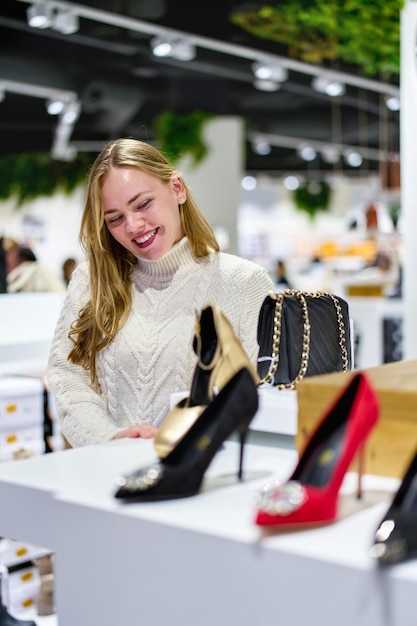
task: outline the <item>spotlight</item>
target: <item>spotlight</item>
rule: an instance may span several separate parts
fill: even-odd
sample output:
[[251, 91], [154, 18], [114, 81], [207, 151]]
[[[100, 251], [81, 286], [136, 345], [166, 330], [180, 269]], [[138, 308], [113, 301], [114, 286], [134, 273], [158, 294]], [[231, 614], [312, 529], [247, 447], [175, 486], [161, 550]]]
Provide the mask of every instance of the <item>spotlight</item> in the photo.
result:
[[288, 190], [293, 191], [297, 189], [300, 185], [300, 181], [299, 181], [298, 177], [297, 177], [293, 175], [289, 175], [284, 178], [284, 185]]
[[388, 109], [392, 111], [399, 111], [400, 109], [400, 99], [395, 96], [391, 96], [386, 98], [385, 102]]
[[172, 57], [178, 60], [185, 61], [190, 61], [195, 58], [196, 54], [195, 46], [191, 42], [186, 39], [180, 38], [175, 39], [167, 37], [155, 36], [157, 37], [152, 38], [150, 43], [153, 54], [158, 57]]
[[27, 20], [30, 27], [42, 29], [49, 28], [52, 24], [52, 7], [46, 2], [35, 2], [32, 6], [28, 7], [27, 12]]
[[301, 158], [306, 161], [312, 161], [316, 158], [317, 154], [316, 149], [311, 146], [307, 145], [306, 145], [299, 147], [298, 153]]
[[255, 153], [261, 156], [265, 156], [271, 153], [271, 147], [269, 143], [265, 141], [257, 140], [259, 141], [255, 141], [252, 145], [252, 148]]
[[242, 178], [241, 182], [241, 186], [244, 190], [249, 191], [256, 189], [257, 185], [257, 181], [255, 177], [250, 175], [247, 175]]
[[56, 30], [62, 33], [67, 35], [76, 33], [79, 29], [79, 19], [77, 15], [68, 9], [63, 9], [56, 12], [54, 17], [52, 27]]
[[331, 97], [341, 96], [345, 93], [346, 89], [345, 85], [338, 80], [329, 78], [324, 76], [316, 76], [312, 81], [311, 85], [313, 89], [319, 93], [323, 93]]
[[196, 51], [195, 47], [192, 43], [185, 39], [179, 39], [174, 42], [172, 50], [172, 56], [177, 59], [183, 61], [189, 61], [193, 60], [196, 56]]
[[62, 113], [64, 109], [65, 105], [65, 101], [58, 99], [51, 99], [46, 102], [46, 107], [48, 114], [53, 115], [58, 115]]
[[153, 54], [158, 57], [168, 57], [172, 55], [172, 42], [165, 38], [159, 37], [152, 38], [150, 43]]
[[285, 68], [277, 64], [273, 64], [265, 62], [257, 61], [252, 64], [252, 70], [256, 79], [261, 80], [266, 80], [273, 81], [278, 83], [287, 81], [288, 75], [288, 70]]
[[77, 120], [80, 114], [81, 109], [81, 105], [79, 100], [74, 100], [70, 102], [65, 104], [64, 109], [61, 115], [61, 119], [62, 123], [66, 125], [70, 125], [74, 124]]
[[345, 160], [348, 165], [352, 167], [360, 167], [363, 161], [362, 157], [358, 152], [354, 151], [346, 151], [344, 155]]

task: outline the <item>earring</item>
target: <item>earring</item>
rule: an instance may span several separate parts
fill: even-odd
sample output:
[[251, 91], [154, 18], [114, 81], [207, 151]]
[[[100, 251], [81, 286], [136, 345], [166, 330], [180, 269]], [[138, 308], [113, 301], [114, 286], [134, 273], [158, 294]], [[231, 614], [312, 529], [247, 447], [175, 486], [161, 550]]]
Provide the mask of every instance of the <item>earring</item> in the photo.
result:
[[184, 203], [185, 202], [185, 198], [184, 197], [180, 197], [179, 199], [178, 197], [178, 202], [180, 205]]

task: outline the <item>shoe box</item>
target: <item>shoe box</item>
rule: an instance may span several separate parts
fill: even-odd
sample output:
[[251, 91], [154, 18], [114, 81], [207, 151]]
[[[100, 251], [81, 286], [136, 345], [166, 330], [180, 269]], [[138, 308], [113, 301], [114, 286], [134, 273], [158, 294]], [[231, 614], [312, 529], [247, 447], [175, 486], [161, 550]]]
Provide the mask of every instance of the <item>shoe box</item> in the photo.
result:
[[35, 560], [50, 555], [50, 550], [29, 543], [7, 538], [0, 538], [0, 570], [2, 574], [3, 594], [6, 600], [8, 610], [11, 615], [24, 619], [27, 614], [29, 619], [36, 611], [41, 582], [39, 569], [35, 564]]
[[44, 426], [45, 421], [44, 410], [44, 385], [41, 377], [14, 376], [0, 376], [0, 461], [7, 461], [45, 453]]

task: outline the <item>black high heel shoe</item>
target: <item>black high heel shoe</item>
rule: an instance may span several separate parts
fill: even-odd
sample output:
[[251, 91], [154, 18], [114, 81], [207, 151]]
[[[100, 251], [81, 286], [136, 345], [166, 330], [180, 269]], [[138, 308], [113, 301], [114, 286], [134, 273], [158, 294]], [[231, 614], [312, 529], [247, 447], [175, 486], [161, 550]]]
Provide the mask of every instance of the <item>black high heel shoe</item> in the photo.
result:
[[232, 325], [217, 305], [209, 303], [202, 308], [200, 315], [197, 319], [195, 333], [193, 340], [193, 349], [198, 359], [193, 376], [189, 396], [178, 403], [167, 415], [153, 440], [155, 449], [160, 458], [166, 457], [201, 414], [213, 398], [238, 371], [245, 367], [250, 372], [256, 384], [260, 382], [258, 375], [241, 344], [236, 337]]
[[240, 436], [240, 453], [238, 477], [242, 480], [243, 451], [248, 427], [258, 408], [258, 391], [252, 376], [247, 369], [243, 368], [231, 379], [201, 414], [177, 445], [165, 458], [120, 478], [115, 482], [119, 487], [114, 497], [128, 501], [154, 501], [194, 496], [199, 490], [205, 473], [213, 458], [223, 443], [233, 432], [238, 431]]
[[375, 534], [374, 542], [370, 550], [370, 556], [376, 559], [380, 565], [390, 565], [417, 557], [417, 451], [405, 474], [401, 484]]

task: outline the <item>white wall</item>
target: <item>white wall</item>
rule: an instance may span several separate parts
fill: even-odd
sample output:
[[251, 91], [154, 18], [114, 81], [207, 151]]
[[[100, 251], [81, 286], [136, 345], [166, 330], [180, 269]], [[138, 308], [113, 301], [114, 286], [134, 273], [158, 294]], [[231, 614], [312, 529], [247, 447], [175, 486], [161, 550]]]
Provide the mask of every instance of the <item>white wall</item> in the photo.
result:
[[79, 187], [71, 195], [57, 194], [52, 197], [38, 198], [34, 201], [25, 203], [22, 207], [17, 209], [15, 200], [11, 199], [0, 203], [0, 233], [26, 243], [32, 247], [39, 261], [47, 266], [61, 277], [62, 273], [61, 269], [63, 261], [69, 257], [74, 257], [79, 261], [84, 257], [78, 242], [78, 234], [84, 198], [84, 187]]

